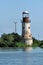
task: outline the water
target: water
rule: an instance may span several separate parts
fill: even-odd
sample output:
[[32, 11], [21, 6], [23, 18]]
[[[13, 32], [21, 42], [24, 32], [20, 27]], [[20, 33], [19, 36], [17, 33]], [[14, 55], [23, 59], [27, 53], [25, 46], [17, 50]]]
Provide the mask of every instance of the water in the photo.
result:
[[21, 49], [10, 49], [12, 48], [5, 49], [7, 48], [3, 49], [5, 48], [0, 48], [0, 65], [43, 65], [43, 49], [39, 48], [33, 48], [29, 47], [31, 48]]

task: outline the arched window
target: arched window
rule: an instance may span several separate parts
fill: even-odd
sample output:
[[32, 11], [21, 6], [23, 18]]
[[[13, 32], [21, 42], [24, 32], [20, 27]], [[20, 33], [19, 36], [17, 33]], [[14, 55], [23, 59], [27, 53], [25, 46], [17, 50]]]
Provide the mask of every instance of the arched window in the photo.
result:
[[31, 35], [28, 36], [31, 37]]
[[27, 28], [30, 29], [30, 27]]

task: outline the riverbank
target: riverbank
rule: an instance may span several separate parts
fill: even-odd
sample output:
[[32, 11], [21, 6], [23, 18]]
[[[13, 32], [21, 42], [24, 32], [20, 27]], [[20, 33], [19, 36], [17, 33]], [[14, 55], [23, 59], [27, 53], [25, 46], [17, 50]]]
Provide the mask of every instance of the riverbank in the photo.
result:
[[[10, 47], [19, 48], [30, 47], [30, 46], [25, 44], [21, 42], [22, 38], [21, 35], [20, 35], [16, 33], [16, 35], [13, 31], [13, 33], [5, 34], [5, 33], [1, 35], [0, 40], [0, 47]], [[43, 49], [43, 40], [40, 40], [42, 41], [35, 39], [33, 36], [33, 43], [32, 47], [42, 47]]]

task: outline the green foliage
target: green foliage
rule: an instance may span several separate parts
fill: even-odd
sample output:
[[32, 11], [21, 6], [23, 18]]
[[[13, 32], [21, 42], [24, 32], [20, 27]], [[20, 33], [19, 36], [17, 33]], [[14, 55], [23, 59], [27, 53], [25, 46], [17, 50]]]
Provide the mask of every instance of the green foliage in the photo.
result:
[[41, 40], [39, 46], [39, 47], [43, 48], [43, 40]]
[[[16, 33], [16, 35], [13, 31], [13, 33], [5, 34], [6, 33], [2, 34], [2, 36], [0, 38], [0, 47], [13, 47], [22, 48], [29, 47], [31, 46], [27, 45], [26, 44], [21, 42], [22, 38], [19, 34]], [[32, 47], [35, 47], [40, 46], [38, 47], [43, 47], [43, 40], [41, 41], [38, 40], [33, 37], [33, 43]]]
[[25, 48], [27, 45], [23, 43], [19, 42], [18, 43], [17, 41], [15, 46], [19, 48]]
[[[15, 33], [7, 34], [4, 33], [4, 35], [3, 33], [0, 39], [0, 47], [13, 47], [17, 46], [17, 42], [20, 42], [21, 40], [21, 36], [16, 33], [15, 35]], [[18, 45], [19, 45], [19, 44], [18, 43]]]
[[33, 45], [31, 46], [35, 47], [39, 46], [39, 40], [38, 40], [33, 37]]

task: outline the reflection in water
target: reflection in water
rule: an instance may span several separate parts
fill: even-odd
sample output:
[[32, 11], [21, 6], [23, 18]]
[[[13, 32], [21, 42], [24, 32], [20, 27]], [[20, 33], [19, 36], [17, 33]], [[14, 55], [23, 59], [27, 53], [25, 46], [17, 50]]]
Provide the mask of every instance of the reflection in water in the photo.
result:
[[32, 47], [28, 47], [24, 49], [25, 51], [30, 52], [34, 49]]
[[34, 49], [32, 47], [28, 47], [24, 49], [25, 53], [22, 55], [22, 64], [24, 65], [28, 65], [28, 64], [32, 65], [32, 59], [29, 57], [31, 57], [31, 53], [30, 52]]
[[24, 49], [24, 52], [23, 49], [9, 49], [5, 50], [7, 49], [3, 50], [0, 49], [0, 65], [43, 65], [43, 49], [39, 48], [34, 48], [36, 49], [33, 48], [32, 50], [32, 47], [28, 47]]

